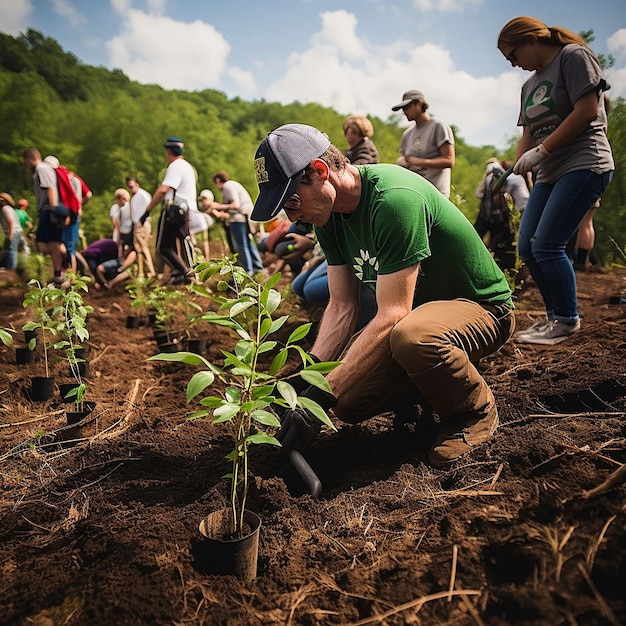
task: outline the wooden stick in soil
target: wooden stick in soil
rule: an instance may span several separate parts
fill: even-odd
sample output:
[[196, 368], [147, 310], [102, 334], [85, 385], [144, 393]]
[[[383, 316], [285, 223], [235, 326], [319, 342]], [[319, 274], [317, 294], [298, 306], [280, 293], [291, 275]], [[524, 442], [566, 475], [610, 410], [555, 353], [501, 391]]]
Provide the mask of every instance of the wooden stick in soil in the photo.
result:
[[455, 581], [457, 564], [458, 552], [458, 547], [456, 544], [453, 546], [451, 570], [449, 588], [448, 602], [452, 602], [452, 593], [455, 587]]
[[555, 419], [572, 418], [582, 418], [605, 417], [609, 416], [616, 417], [623, 417], [626, 413], [613, 411], [606, 412], [596, 412], [574, 413], [552, 413], [530, 414], [525, 417], [528, 419], [538, 419], [551, 418]]
[[[387, 618], [412, 608], [417, 608], [418, 612], [421, 606], [431, 601], [448, 597], [450, 591], [443, 591], [418, 598], [393, 608], [384, 613], [348, 624], [345, 626], [364, 626], [368, 624], [380, 623], [384, 622]], [[458, 596], [464, 596], [481, 595], [481, 592], [477, 590], [454, 590], [451, 595]]]
[[621, 622], [616, 617], [606, 602], [593, 582], [588, 572], [583, 564], [579, 562], [578, 567], [599, 605], [604, 616], [612, 626], [620, 626]]
[[624, 464], [612, 473], [598, 486], [590, 490], [582, 491], [583, 498], [587, 499], [619, 486], [626, 482], [626, 464]]

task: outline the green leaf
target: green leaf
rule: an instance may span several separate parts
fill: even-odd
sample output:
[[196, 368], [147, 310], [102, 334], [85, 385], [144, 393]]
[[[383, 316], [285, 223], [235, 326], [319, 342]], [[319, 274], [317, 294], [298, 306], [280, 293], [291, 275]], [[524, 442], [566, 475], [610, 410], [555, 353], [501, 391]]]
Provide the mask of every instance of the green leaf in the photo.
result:
[[9, 329], [0, 329], [0, 340], [3, 344], [8, 346], [12, 344], [13, 338], [11, 334], [10, 333]]
[[243, 340], [238, 341], [235, 347], [235, 353], [242, 363], [250, 364], [252, 360], [254, 353], [254, 342], [251, 340], [241, 339]]
[[149, 358], [146, 360], [152, 361], [161, 360], [159, 361], [181, 362], [192, 365], [203, 365], [209, 368], [213, 367], [208, 361], [200, 355], [189, 352], [178, 352], [176, 353], [160, 353]]
[[200, 401], [201, 404], [210, 408], [215, 408], [222, 405], [224, 403], [224, 399], [216, 396], [207, 396]]
[[287, 402], [292, 409], [296, 407], [297, 401], [297, 395], [294, 389], [290, 384], [282, 380], [277, 382], [277, 389], [280, 394]]
[[213, 423], [220, 423], [228, 421], [238, 413], [240, 409], [239, 405], [234, 405], [224, 402], [221, 406], [215, 409], [213, 413]]
[[239, 327], [239, 325], [227, 316], [221, 316], [213, 312], [207, 313], [200, 317], [201, 320], [209, 322], [218, 325], [229, 327], [234, 329]]
[[301, 396], [298, 399], [298, 404], [299, 404], [310, 412], [316, 417], [324, 424], [330, 428], [335, 431], [336, 429], [334, 425], [328, 416], [319, 404], [308, 398]]
[[215, 379], [215, 375], [210, 371], [203, 370], [194, 374], [187, 385], [187, 389], [186, 398], [188, 402], [199, 394], [210, 385], [212, 385]]
[[261, 432], [258, 432], [246, 438], [246, 444], [268, 444], [281, 446], [277, 439], [266, 434]]
[[306, 337], [312, 325], [310, 322], [305, 324], [301, 325], [294, 330], [289, 337], [287, 341], [287, 345], [292, 343], [296, 343]]
[[325, 362], [315, 363], [307, 366], [303, 371], [315, 371], [325, 373], [332, 371], [342, 363], [341, 361], [323, 361]]
[[188, 416], [187, 420], [192, 420], [206, 417], [210, 415], [210, 412], [205, 410], [198, 410], [200, 411], [196, 411]]
[[225, 389], [225, 396], [226, 400], [230, 403], [239, 404], [241, 399], [241, 391], [236, 387], [230, 386]]
[[256, 386], [251, 389], [252, 395], [253, 400], [259, 400], [265, 398], [271, 394], [274, 390], [274, 385], [267, 385], [263, 386]]
[[280, 422], [276, 416], [272, 413], [268, 411], [262, 410], [256, 410], [251, 413], [252, 419], [261, 424], [268, 426], [279, 428], [280, 426]]
[[238, 302], [230, 308], [230, 316], [233, 318], [240, 314], [249, 308], [255, 305], [255, 302], [249, 301], [245, 301], [241, 302]]
[[280, 371], [285, 364], [287, 360], [288, 356], [288, 349], [282, 348], [277, 354], [274, 358], [270, 366], [269, 372], [273, 377]]
[[288, 320], [288, 316], [287, 315], [279, 317], [275, 320], [273, 320], [267, 334], [272, 334], [279, 330], [286, 322]]
[[266, 337], [269, 333], [271, 329], [272, 323], [272, 319], [268, 317], [265, 317], [261, 322], [259, 336], [261, 339]]
[[258, 349], [258, 354], [261, 354], [273, 350], [277, 344], [277, 342], [275, 341], [266, 341], [261, 344]]
[[278, 271], [270, 277], [265, 284], [265, 289], [271, 289], [280, 281], [281, 275]]
[[281, 295], [278, 291], [274, 290], [270, 290], [266, 307], [267, 311], [271, 314], [277, 309], [280, 304], [282, 299]]
[[304, 369], [299, 373], [303, 380], [314, 386], [324, 390], [330, 393], [333, 393], [327, 381], [324, 376], [320, 373], [316, 371], [311, 371]]

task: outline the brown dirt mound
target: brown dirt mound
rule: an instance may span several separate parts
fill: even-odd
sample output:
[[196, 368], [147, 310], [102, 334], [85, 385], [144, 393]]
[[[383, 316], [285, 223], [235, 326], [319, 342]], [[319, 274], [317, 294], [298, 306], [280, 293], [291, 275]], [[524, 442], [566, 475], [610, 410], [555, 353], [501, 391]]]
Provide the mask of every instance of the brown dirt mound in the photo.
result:
[[[608, 305], [609, 297], [626, 292], [626, 271], [614, 270], [609, 273], [578, 275], [583, 331], [552, 348], [511, 344], [480, 364], [498, 399], [502, 425], [491, 441], [468, 454], [449, 471], [433, 470], [425, 464], [427, 444], [419, 425], [387, 413], [356, 427], [338, 423], [338, 433], [324, 433], [306, 456], [324, 484], [321, 499], [312, 500], [292, 468], [273, 449], [255, 448], [251, 459], [255, 480], [248, 506], [262, 517], [258, 578], [248, 585], [229, 577], [201, 575], [194, 567], [193, 556], [200, 518], [226, 503], [227, 440], [205, 420], [188, 421], [184, 392], [191, 368], [145, 360], [157, 351], [149, 328], [125, 329], [130, 304], [125, 292], [88, 294], [95, 309], [91, 322], [89, 398], [97, 403], [92, 422], [68, 433], [60, 398], [37, 404], [28, 400], [29, 379], [40, 365], [15, 366], [14, 348], [0, 347], [0, 482], [0, 625], [218, 624], [223, 625], [441, 624], [598, 625], [626, 623], [626, 488], [621, 484], [597, 496], [583, 497], [626, 461], [625, 395], [626, 305]], [[20, 329], [28, 314], [21, 306], [23, 287], [0, 289], [0, 316]], [[520, 295], [516, 315], [520, 328], [542, 313], [535, 287], [529, 284]], [[204, 329], [212, 360], [232, 344], [227, 330]], [[307, 313], [293, 301], [293, 317], [302, 320]], [[60, 363], [56, 372], [59, 382], [66, 375]]]

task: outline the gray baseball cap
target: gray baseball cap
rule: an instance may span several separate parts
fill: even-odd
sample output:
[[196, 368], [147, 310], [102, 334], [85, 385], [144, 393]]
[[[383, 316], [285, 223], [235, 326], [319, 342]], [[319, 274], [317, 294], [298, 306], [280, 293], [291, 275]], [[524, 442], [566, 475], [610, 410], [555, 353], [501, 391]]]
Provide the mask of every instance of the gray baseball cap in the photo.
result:
[[312, 126], [300, 124], [286, 124], [272, 131], [262, 142], [256, 152], [254, 162], [256, 178], [260, 193], [255, 203], [250, 219], [259, 222], [269, 221], [281, 211], [285, 203], [295, 192], [305, 170], [312, 160], [321, 156], [331, 144], [328, 136]]
[[396, 111], [403, 108], [412, 102], [419, 100], [425, 100], [424, 94], [418, 90], [414, 89], [405, 92], [402, 97], [402, 101], [398, 104], [392, 107], [392, 111]]

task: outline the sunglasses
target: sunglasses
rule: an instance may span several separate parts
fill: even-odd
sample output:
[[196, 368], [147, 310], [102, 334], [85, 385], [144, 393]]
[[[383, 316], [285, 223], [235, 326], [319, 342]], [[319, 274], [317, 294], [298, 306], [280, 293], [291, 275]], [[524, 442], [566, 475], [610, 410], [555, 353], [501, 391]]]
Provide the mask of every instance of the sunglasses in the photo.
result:
[[287, 211], [295, 211], [300, 209], [301, 205], [301, 199], [298, 194], [294, 193], [285, 203], [282, 208]]
[[509, 54], [504, 58], [511, 63], [517, 63], [518, 59], [515, 53], [519, 47], [519, 45], [513, 48]]

